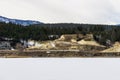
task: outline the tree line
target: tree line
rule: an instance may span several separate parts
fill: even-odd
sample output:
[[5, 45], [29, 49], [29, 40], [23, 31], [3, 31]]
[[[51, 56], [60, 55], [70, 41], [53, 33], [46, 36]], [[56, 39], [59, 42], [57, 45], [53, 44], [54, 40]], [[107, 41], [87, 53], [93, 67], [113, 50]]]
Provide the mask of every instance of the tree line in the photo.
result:
[[103, 25], [93, 24], [95, 25], [89, 24], [76, 24], [68, 23], [70, 24], [66, 23], [52, 24], [40, 24], [27, 26], [23, 26], [10, 23], [5, 24], [7, 23], [0, 22], [0, 37], [4, 37], [11, 38], [18, 40], [22, 39], [25, 40], [31, 39], [36, 40], [44, 41], [46, 40], [50, 40], [49, 35], [56, 35], [60, 36], [64, 34], [92, 34], [94, 35], [94, 39], [100, 43], [103, 44], [105, 44], [107, 39], [108, 40], [109, 40], [114, 43], [116, 41], [120, 41], [120, 26], [118, 25]]

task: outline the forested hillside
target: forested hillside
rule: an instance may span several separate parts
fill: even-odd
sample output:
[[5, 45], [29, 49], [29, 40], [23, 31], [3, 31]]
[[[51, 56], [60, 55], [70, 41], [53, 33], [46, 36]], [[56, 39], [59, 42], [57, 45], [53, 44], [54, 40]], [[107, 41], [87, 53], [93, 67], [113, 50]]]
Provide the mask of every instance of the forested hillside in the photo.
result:
[[18, 39], [16, 40], [22, 39], [26, 40], [31, 39], [36, 40], [40, 40], [42, 41], [51, 39], [49, 37], [49, 35], [56, 35], [61, 36], [63, 34], [88, 34], [90, 33], [94, 35], [95, 40], [102, 44], [105, 44], [106, 40], [111, 40], [112, 42], [119, 41], [120, 41], [120, 26], [114, 25], [115, 26], [111, 25], [100, 25], [84, 24], [68, 24], [64, 23], [58, 24], [46, 24], [32, 25], [28, 26], [24, 27], [26, 26], [17, 25], [10, 23], [9, 24], [3, 23], [1, 21], [0, 26], [0, 37], [4, 37]]

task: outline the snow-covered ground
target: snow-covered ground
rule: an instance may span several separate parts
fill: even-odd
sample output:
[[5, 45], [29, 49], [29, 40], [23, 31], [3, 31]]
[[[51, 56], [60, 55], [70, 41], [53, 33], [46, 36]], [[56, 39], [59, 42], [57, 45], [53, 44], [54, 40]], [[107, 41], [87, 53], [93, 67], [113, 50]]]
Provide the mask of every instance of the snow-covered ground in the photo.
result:
[[114, 59], [114, 58], [79, 58], [44, 58], [25, 58], [21, 59], [0, 59], [0, 80], [120, 80], [120, 59], [118, 58]]

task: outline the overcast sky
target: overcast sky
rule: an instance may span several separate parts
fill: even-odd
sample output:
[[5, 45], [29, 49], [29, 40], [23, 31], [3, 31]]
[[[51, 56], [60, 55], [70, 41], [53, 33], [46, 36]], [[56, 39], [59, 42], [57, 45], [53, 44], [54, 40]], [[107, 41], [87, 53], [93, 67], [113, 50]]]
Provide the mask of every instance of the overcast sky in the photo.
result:
[[108, 24], [119, 24], [120, 22], [120, 0], [0, 0], [0, 14], [1, 16], [5, 16], [10, 18], [25, 19], [36, 20], [47, 23], [59, 23], [63, 22], [72, 23], [91, 23]]

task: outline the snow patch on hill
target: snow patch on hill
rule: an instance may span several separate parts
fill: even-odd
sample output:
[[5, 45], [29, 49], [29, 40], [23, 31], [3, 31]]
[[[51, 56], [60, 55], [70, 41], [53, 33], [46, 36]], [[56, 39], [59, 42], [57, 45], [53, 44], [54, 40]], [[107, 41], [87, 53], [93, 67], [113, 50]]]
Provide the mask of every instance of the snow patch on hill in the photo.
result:
[[30, 20], [25, 20], [13, 19], [8, 18], [1, 16], [0, 17], [0, 22], [11, 23], [20, 25], [25, 26], [27, 26], [35, 24], [41, 24], [42, 22]]

